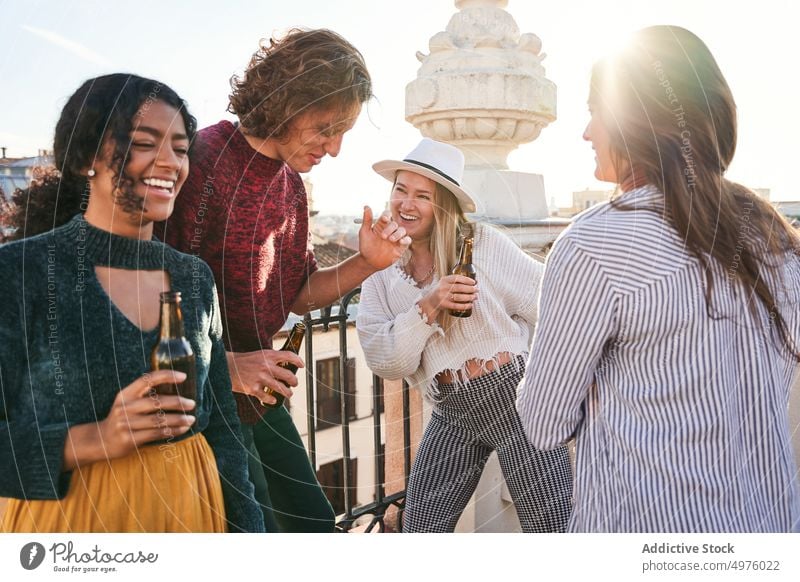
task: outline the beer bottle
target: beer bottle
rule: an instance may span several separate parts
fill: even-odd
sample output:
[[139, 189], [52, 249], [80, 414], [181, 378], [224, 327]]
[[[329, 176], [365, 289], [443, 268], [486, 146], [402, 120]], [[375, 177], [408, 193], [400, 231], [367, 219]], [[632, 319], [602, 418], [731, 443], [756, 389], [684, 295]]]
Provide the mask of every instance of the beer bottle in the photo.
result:
[[[451, 274], [465, 276], [476, 280], [476, 269], [472, 262], [473, 240], [473, 236], [466, 236], [462, 244], [459, 261], [457, 265], [452, 269]], [[464, 310], [450, 310], [450, 315], [461, 318], [466, 318], [471, 316], [472, 312], [472, 308]]]
[[[299, 322], [294, 325], [280, 351], [289, 351], [298, 354], [306, 331], [306, 327], [304, 322]], [[261, 403], [268, 408], [277, 408], [283, 405], [285, 400], [284, 396], [271, 390], [270, 388], [265, 387], [265, 392], [276, 398], [276, 402], [272, 404]], [[288, 362], [284, 362], [278, 365], [283, 368], [288, 370], [295, 375], [299, 367]]]
[[160, 319], [159, 338], [151, 353], [151, 367], [153, 371], [167, 369], [186, 373], [186, 378], [181, 384], [163, 384], [155, 386], [153, 390], [158, 394], [182, 396], [193, 400], [197, 398], [195, 357], [189, 342], [184, 336], [183, 318], [180, 306], [181, 300], [181, 292], [169, 291], [160, 293]]

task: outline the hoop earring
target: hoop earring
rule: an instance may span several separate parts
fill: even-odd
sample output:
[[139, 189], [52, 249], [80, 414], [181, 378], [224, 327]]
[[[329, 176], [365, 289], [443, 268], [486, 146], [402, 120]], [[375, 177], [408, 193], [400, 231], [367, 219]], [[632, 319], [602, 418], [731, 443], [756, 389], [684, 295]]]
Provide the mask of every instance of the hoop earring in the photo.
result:
[[91, 169], [87, 172], [87, 176], [90, 178], [94, 177], [96, 174], [95, 170], [93, 169]]

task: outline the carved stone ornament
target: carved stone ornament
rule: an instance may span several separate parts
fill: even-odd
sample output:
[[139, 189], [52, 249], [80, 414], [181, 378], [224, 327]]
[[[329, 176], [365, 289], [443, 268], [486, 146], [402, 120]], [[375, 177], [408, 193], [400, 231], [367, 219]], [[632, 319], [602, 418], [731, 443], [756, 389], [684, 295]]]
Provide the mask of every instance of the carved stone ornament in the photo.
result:
[[435, 34], [429, 41], [429, 54], [416, 53], [421, 63], [417, 78], [406, 86], [406, 117], [424, 136], [454, 144], [462, 149], [471, 168], [491, 167], [498, 169], [507, 168], [506, 158], [518, 145], [535, 140], [543, 128], [556, 119], [556, 85], [545, 77], [540, 39], [533, 33], [521, 34], [512, 16], [504, 10], [508, 0], [455, 0], [458, 11], [451, 19], [445, 31]]

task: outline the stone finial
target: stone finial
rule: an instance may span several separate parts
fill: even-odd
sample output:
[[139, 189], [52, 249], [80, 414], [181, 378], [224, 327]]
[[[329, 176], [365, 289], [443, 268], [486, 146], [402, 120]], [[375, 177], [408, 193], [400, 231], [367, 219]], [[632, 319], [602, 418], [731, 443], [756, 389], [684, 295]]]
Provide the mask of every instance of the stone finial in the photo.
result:
[[421, 63], [417, 78], [406, 86], [406, 119], [421, 131], [424, 136], [456, 145], [465, 152], [467, 167], [505, 169], [508, 154], [519, 145], [535, 140], [543, 128], [556, 119], [556, 87], [545, 75], [540, 39], [532, 33], [522, 34], [512, 16], [504, 10], [508, 0], [455, 0], [459, 12], [452, 17], [445, 30], [434, 35], [429, 42], [429, 54], [416, 53]]

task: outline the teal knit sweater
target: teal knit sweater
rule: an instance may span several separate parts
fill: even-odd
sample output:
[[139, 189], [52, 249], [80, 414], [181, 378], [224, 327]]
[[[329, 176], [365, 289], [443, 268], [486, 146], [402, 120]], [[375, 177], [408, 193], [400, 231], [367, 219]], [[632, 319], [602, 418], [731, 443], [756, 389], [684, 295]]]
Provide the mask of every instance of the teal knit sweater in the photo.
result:
[[68, 491], [71, 473], [62, 471], [64, 444], [70, 426], [105, 419], [119, 390], [149, 370], [149, 355], [159, 331], [143, 331], [127, 319], [109, 299], [95, 275], [95, 265], [127, 269], [168, 271], [173, 289], [182, 292], [185, 332], [196, 355], [198, 393], [195, 425], [181, 439], [202, 432], [214, 452], [221, 479], [230, 531], [263, 531], [262, 515], [255, 501], [226, 362], [217, 297], [212, 272], [202, 260], [181, 253], [160, 242], [124, 238], [93, 227], [80, 214], [65, 225], [48, 233], [0, 246], [0, 446], [0, 496], [27, 499], [62, 499]]

